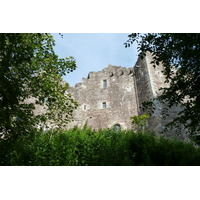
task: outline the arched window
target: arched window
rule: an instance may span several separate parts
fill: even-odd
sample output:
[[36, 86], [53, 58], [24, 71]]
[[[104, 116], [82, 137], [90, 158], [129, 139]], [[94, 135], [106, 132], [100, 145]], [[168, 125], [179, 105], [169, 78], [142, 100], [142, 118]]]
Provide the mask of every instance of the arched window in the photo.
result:
[[119, 124], [115, 124], [113, 127], [115, 132], [117, 132], [121, 130], [121, 125]]

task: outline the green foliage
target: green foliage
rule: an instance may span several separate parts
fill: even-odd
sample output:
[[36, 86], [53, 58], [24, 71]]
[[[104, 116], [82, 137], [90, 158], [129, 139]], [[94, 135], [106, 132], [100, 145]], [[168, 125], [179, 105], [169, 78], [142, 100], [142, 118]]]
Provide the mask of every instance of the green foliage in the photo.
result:
[[125, 43], [125, 47], [129, 47], [132, 43], [136, 42], [139, 53], [142, 58], [148, 50], [153, 54], [153, 60], [152, 62], [155, 68], [161, 61], [164, 67], [163, 73], [166, 77], [166, 81], [171, 85], [167, 88], [163, 88], [163, 93], [158, 100], [168, 103], [169, 108], [175, 105], [180, 105], [183, 109], [176, 118], [173, 123], [174, 125], [178, 124], [183, 124], [188, 131], [193, 135], [199, 134], [200, 130], [200, 87], [200, 34], [188, 33], [180, 34], [164, 33], [155, 33], [141, 34], [133, 33], [128, 36], [129, 38], [127, 42]]
[[141, 130], [145, 131], [144, 130], [147, 126], [147, 120], [149, 117], [150, 116], [146, 113], [142, 114], [144, 115], [130, 117], [131, 121], [131, 124], [135, 126], [136, 130]]
[[19, 136], [18, 138], [12, 141], [10, 140], [0, 140], [0, 165], [25, 166], [131, 166], [136, 165], [157, 166], [196, 165], [200, 165], [200, 149], [192, 145], [192, 144], [172, 139], [168, 139], [163, 137], [157, 137], [154, 133], [145, 131], [146, 132], [140, 132], [134, 133], [131, 131], [121, 131], [117, 133], [112, 130], [100, 130], [96, 132], [85, 126], [83, 130], [76, 127], [67, 131], [63, 131], [36, 132], [33, 134]]
[[[6, 136], [19, 134], [24, 134], [31, 131], [38, 125], [50, 123], [54, 123], [58, 127], [64, 126], [67, 122], [71, 120], [72, 113], [78, 104], [71, 98], [70, 94], [66, 94], [66, 89], [68, 88], [68, 84], [62, 81], [62, 76], [76, 69], [76, 63], [73, 57], [60, 59], [55, 54], [53, 49], [54, 43], [53, 37], [49, 34], [32, 34], [0, 34], [0, 133], [6, 134]], [[44, 106], [48, 112], [35, 116], [33, 111], [36, 106]], [[27, 101], [32, 97], [36, 101], [34, 102]]]

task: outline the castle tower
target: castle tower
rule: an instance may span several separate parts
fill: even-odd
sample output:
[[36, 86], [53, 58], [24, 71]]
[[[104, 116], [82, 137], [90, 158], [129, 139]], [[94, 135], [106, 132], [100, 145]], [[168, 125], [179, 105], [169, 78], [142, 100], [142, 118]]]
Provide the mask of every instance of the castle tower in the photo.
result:
[[140, 115], [146, 112], [146, 110], [143, 110], [143, 103], [146, 102], [153, 100], [155, 109], [152, 115], [148, 121], [148, 128], [157, 131], [155, 132], [159, 132], [163, 129], [162, 116], [163, 106], [158, 100], [154, 100], [163, 92], [159, 89], [162, 87], [167, 87], [167, 83], [164, 82], [165, 78], [162, 72], [163, 68], [162, 64], [157, 65], [154, 69], [152, 62], [151, 64], [152, 58], [152, 56], [148, 51], [143, 59], [139, 58], [138, 59], [135, 65], [134, 70], [134, 79], [138, 102], [138, 114]]
[[120, 127], [123, 129], [131, 129], [130, 117], [134, 115], [138, 115], [138, 109], [136, 95], [135, 86], [134, 88], [133, 69], [129, 68], [120, 67], [109, 65], [108, 67], [99, 72], [90, 72], [87, 79], [85, 77], [81, 83], [76, 84], [76, 86], [69, 89], [69, 91], [75, 99], [79, 104], [78, 109], [74, 113], [74, 117], [75, 121], [69, 124], [69, 128], [75, 126], [73, 125], [77, 125], [82, 128], [86, 122], [90, 126], [95, 129], [104, 128], [110, 128], [114, 126]]
[[180, 106], [174, 106], [168, 110], [167, 115], [164, 114], [168, 105], [161, 102], [157, 100], [157, 97], [162, 94], [162, 90], [159, 89], [169, 87], [169, 83], [166, 83], [164, 74], [162, 73], [163, 67], [161, 63], [155, 67], [153, 67], [152, 61], [153, 59], [151, 54], [148, 51], [143, 59], [139, 58], [136, 63], [134, 69], [134, 77], [135, 87], [138, 105], [138, 114], [140, 115], [146, 112], [146, 110], [143, 110], [143, 102], [147, 102], [153, 100], [154, 108], [153, 112], [151, 116], [148, 120], [148, 128], [155, 131], [157, 133], [161, 133], [164, 130], [165, 133], [166, 136], [172, 136], [176, 135], [183, 139], [187, 138], [183, 129], [183, 127], [175, 128], [171, 129], [168, 131], [165, 130], [167, 124], [173, 120], [181, 110]]

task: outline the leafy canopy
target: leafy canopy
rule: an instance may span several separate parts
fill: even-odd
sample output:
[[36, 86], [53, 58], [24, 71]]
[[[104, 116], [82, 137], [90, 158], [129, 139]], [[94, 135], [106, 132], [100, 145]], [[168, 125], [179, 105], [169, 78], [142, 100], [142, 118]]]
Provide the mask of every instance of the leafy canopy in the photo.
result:
[[[58, 127], [64, 126], [67, 122], [71, 120], [73, 110], [76, 108], [77, 104], [66, 91], [68, 84], [62, 81], [62, 76], [76, 69], [76, 63], [73, 57], [59, 59], [57, 55], [54, 52], [53, 47], [55, 44], [52, 35], [48, 34], [0, 34], [0, 133], [23, 134], [42, 124], [52, 123]], [[35, 107], [41, 108], [45, 108], [46, 112], [34, 114]]]
[[141, 130], [144, 131], [144, 130], [147, 126], [147, 120], [150, 116], [146, 113], [142, 114], [144, 115], [136, 116], [134, 116], [130, 117], [131, 123], [137, 130]]
[[200, 129], [200, 62], [200, 34], [192, 34], [188, 33], [182, 34], [157, 33], [139, 34], [133, 33], [128, 36], [129, 38], [127, 42], [125, 43], [125, 47], [129, 47], [133, 42], [137, 42], [137, 46], [140, 56], [144, 56], [147, 51], [151, 52], [153, 55], [153, 63], [155, 67], [161, 61], [164, 67], [163, 73], [164, 73], [166, 77], [166, 81], [170, 84], [170, 88], [164, 88], [163, 93], [160, 98], [160, 100], [167, 102], [169, 107], [171, 107], [174, 105], [179, 105], [184, 109], [178, 113], [178, 117], [172, 122], [175, 124], [180, 123], [184, 125], [190, 133], [195, 134], [199, 133]]

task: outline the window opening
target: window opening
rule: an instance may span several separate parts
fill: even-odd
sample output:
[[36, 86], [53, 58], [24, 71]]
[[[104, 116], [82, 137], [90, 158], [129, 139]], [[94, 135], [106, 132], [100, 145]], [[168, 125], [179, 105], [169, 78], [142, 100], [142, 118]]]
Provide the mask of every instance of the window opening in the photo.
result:
[[120, 124], [115, 124], [113, 127], [115, 132], [117, 132], [121, 130], [121, 128]]
[[107, 106], [106, 105], [106, 102], [103, 102], [102, 104], [104, 110]]
[[107, 80], [103, 80], [103, 88], [107, 88]]
[[86, 105], [84, 105], [84, 110], [86, 110]]

